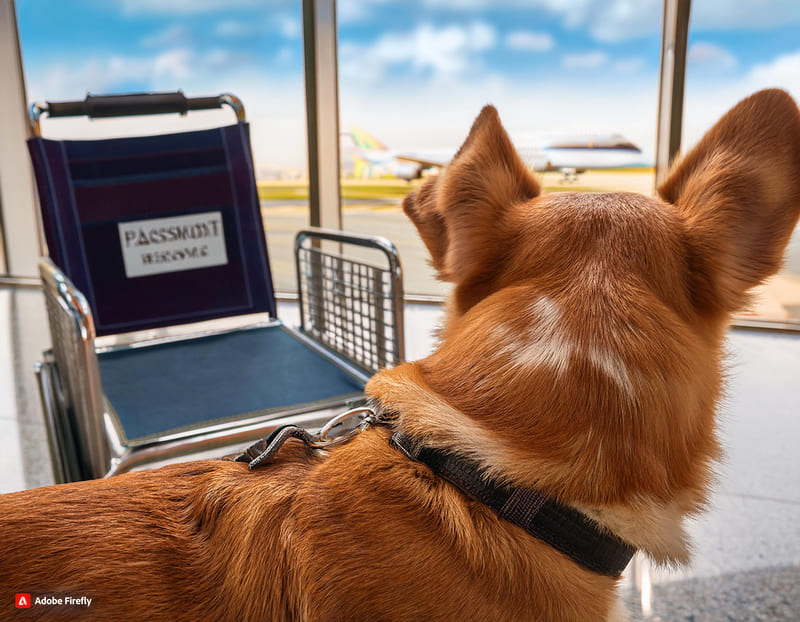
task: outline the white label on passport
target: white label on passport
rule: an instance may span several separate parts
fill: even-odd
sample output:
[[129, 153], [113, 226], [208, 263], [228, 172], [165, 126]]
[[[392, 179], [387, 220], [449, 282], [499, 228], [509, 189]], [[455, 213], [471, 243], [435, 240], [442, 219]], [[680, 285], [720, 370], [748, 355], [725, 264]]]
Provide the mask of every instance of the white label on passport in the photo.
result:
[[223, 265], [228, 264], [221, 212], [215, 211], [181, 216], [124, 222], [118, 223], [119, 234], [126, 276], [130, 278]]

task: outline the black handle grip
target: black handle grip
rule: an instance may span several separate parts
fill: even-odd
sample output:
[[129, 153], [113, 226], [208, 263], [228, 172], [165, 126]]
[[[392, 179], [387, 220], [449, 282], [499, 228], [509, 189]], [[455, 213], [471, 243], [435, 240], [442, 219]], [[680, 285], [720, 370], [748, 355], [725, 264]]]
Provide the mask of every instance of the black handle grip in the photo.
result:
[[[49, 116], [53, 117], [82, 116], [86, 114], [85, 101], [72, 101], [70, 102], [47, 102], [45, 109]], [[39, 108], [41, 111], [41, 106]]]
[[175, 113], [184, 114], [190, 110], [201, 110], [221, 108], [222, 104], [218, 96], [210, 97], [186, 98], [182, 91], [162, 93], [141, 93], [97, 96], [87, 95], [85, 101], [59, 102], [47, 102], [47, 111], [50, 117], [85, 116], [92, 118], [104, 118], [137, 115], [145, 115]]

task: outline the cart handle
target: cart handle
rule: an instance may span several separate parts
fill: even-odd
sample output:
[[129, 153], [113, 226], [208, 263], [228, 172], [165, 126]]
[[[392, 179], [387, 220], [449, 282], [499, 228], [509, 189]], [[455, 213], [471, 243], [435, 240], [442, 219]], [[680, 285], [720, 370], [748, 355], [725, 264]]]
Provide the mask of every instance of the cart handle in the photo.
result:
[[116, 95], [103, 95], [99, 96], [88, 94], [84, 100], [78, 101], [32, 103], [30, 111], [30, 121], [35, 135], [40, 136], [40, 118], [43, 112], [52, 117], [85, 116], [91, 118], [103, 118], [127, 116], [175, 113], [184, 115], [191, 110], [220, 109], [224, 103], [232, 107], [239, 121], [245, 121], [244, 106], [239, 98], [229, 93], [208, 97], [187, 98], [182, 91], [157, 93], [136, 93]]

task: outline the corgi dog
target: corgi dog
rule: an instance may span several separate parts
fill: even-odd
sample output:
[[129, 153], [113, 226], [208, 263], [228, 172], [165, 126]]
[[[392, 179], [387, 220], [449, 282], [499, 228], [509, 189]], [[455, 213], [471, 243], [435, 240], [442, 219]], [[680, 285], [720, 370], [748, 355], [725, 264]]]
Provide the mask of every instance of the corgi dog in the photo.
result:
[[[454, 283], [436, 348], [427, 358], [381, 371], [366, 385], [374, 413], [350, 441], [322, 450], [293, 437], [266, 460], [208, 460], [0, 496], [0, 602], [6, 619], [86, 620], [345, 621], [465, 620], [608, 621], [624, 618], [617, 594], [620, 573], [636, 549], [660, 564], [685, 564], [691, 552], [683, 522], [707, 504], [714, 465], [721, 451], [715, 432], [715, 412], [720, 395], [723, 342], [730, 314], [746, 305], [749, 290], [777, 271], [800, 214], [800, 111], [786, 92], [768, 89], [745, 99], [728, 112], [674, 168], [654, 197], [630, 193], [541, 193], [538, 182], [518, 156], [493, 107], [484, 108], [450, 166], [407, 196], [402, 208], [416, 226], [441, 279]], [[15, 594], [25, 592], [35, 601], [29, 609], [10, 611]]]

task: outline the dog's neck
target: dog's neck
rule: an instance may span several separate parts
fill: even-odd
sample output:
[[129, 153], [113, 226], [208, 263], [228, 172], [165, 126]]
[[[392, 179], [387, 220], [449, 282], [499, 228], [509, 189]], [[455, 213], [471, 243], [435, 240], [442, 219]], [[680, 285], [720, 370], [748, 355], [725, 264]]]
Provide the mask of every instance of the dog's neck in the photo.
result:
[[[429, 446], [460, 455], [478, 464], [489, 477], [511, 484], [542, 489], [589, 516], [660, 563], [675, 565], [686, 563], [689, 557], [689, 543], [683, 524], [686, 514], [694, 512], [701, 501], [690, 493], [665, 501], [642, 495], [636, 495], [622, 503], [601, 504], [584, 502], [564, 496], [559, 487], [564, 477], [563, 469], [548, 462], [546, 457], [507, 442], [472, 418], [450, 405], [446, 399], [432, 390], [425, 381], [418, 364], [407, 363], [376, 375], [368, 384], [367, 391], [372, 398], [379, 417], [389, 421], [396, 430], [417, 439]], [[594, 484], [586, 481], [586, 487]]]

